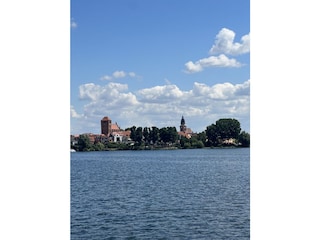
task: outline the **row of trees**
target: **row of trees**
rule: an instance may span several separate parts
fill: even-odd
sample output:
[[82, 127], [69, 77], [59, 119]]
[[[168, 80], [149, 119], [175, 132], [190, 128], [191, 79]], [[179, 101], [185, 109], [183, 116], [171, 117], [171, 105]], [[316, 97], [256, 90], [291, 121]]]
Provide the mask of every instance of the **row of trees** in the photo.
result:
[[130, 137], [132, 141], [136, 142], [140, 145], [143, 143], [147, 145], [150, 145], [159, 144], [159, 142], [164, 143], [175, 143], [178, 139], [178, 134], [176, 128], [177, 127], [164, 127], [160, 129], [154, 126], [150, 128], [151, 127], [143, 127], [145, 128], [139, 127], [134, 126], [130, 128], [125, 129], [131, 131]]
[[[125, 143], [117, 143], [111, 142], [104, 144], [99, 142], [91, 144], [87, 135], [80, 135], [77, 146], [73, 147], [79, 151], [94, 151], [105, 150], [109, 148], [124, 149], [146, 149], [170, 147], [181, 148], [194, 148], [213, 147], [217, 147], [229, 145], [245, 147], [250, 147], [250, 134], [243, 131], [241, 133], [241, 127], [238, 120], [229, 118], [223, 118], [225, 119], [220, 119], [214, 124], [207, 126], [205, 131], [197, 134], [193, 134], [189, 139], [178, 134], [176, 127], [165, 127], [161, 128], [153, 127], [138, 127], [134, 126], [126, 129], [131, 131], [130, 139], [133, 141]], [[228, 142], [229, 138], [234, 141]]]

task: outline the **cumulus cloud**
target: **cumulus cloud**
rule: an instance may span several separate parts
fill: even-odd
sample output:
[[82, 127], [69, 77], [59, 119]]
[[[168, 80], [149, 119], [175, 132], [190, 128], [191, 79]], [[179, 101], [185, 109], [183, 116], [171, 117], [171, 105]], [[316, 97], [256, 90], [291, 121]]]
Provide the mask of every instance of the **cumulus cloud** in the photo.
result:
[[136, 73], [132, 72], [127, 73], [127, 72], [121, 70], [121, 71], [118, 70], [114, 72], [113, 71], [112, 76], [108, 75], [103, 76], [99, 79], [101, 80], [105, 80], [110, 81], [115, 79], [124, 78], [127, 76], [132, 77], [130, 78], [134, 78], [137, 77]]
[[220, 30], [220, 31], [216, 36], [215, 43], [211, 48], [209, 52], [211, 54], [218, 54], [222, 53], [232, 55], [238, 55], [242, 54], [247, 53], [250, 51], [250, 34], [249, 34], [242, 36], [241, 41], [240, 43], [236, 42], [234, 42], [235, 35], [237, 35], [233, 31], [226, 28], [224, 28]]
[[218, 55], [220, 56], [209, 56], [211, 57], [201, 59], [194, 63], [191, 61], [190, 61], [185, 64], [187, 74], [188, 73], [194, 73], [198, 72], [203, 71], [204, 68], [211, 67], [239, 67], [242, 65], [235, 59], [229, 59], [226, 55], [222, 54]]
[[79, 98], [82, 99], [93, 100], [93, 101], [97, 100], [97, 99], [101, 93], [100, 90], [99, 86], [98, 86], [93, 83], [86, 83], [88, 84], [81, 85], [79, 88]]
[[201, 83], [195, 82], [193, 87], [192, 92], [194, 96], [207, 96], [207, 98], [217, 100], [228, 100], [236, 98], [240, 96], [249, 96], [250, 82], [250, 80], [247, 81], [241, 84], [236, 84], [234, 85], [228, 82], [220, 84], [216, 84], [212, 86], [211, 87], [205, 84]]
[[[79, 97], [87, 102], [82, 109], [83, 117], [87, 118], [86, 122], [94, 123], [98, 134], [100, 131], [100, 121], [103, 116], [108, 116], [119, 123], [124, 127], [139, 126], [155, 126], [159, 127], [168, 126], [177, 126], [182, 114], [188, 119], [188, 126], [195, 131], [202, 131], [207, 126], [220, 118], [228, 117], [249, 120], [250, 99], [249, 95], [250, 87], [250, 80], [240, 84], [223, 83], [217, 84], [211, 86], [200, 82], [195, 82], [191, 90], [184, 91], [174, 84], [169, 84], [141, 89], [134, 93], [128, 91], [128, 85], [111, 82], [105, 85], [99, 85], [91, 83], [81, 85], [79, 89]], [[74, 117], [79, 116], [72, 107], [71, 113]]]
[[71, 118], [80, 118], [83, 116], [79, 114], [78, 114], [72, 105], [70, 107], [70, 112]]
[[208, 99], [223, 100], [224, 100], [233, 96], [231, 95], [234, 93], [235, 89], [234, 85], [233, 85], [229, 83], [217, 84], [211, 87], [204, 84], [195, 82], [194, 85], [193, 89], [192, 91], [195, 96], [207, 96]]
[[250, 80], [245, 81], [243, 84], [236, 84], [235, 87], [235, 96], [249, 96], [250, 94]]
[[182, 97], [184, 93], [175, 85], [166, 85], [162, 86], [156, 86], [151, 88], [143, 89], [137, 92], [142, 97], [142, 101], [149, 102], [169, 102], [179, 98]]
[[244, 35], [241, 39], [241, 43], [234, 42], [235, 34], [233, 31], [226, 28], [222, 28], [216, 36], [215, 43], [211, 48], [209, 52], [212, 55], [220, 54], [217, 56], [212, 56], [205, 58], [203, 58], [195, 62], [191, 61], [185, 62], [186, 73], [195, 73], [200, 72], [204, 70], [204, 68], [213, 67], [240, 67], [243, 65], [234, 58], [229, 58], [225, 55], [238, 55], [250, 52], [250, 35]]
[[111, 100], [115, 100], [115, 98], [123, 97], [122, 96], [126, 94], [122, 92], [124, 92], [128, 89], [128, 85], [126, 84], [122, 84], [112, 82], [104, 86], [97, 85], [93, 83], [89, 83], [81, 85], [80, 84], [79, 91], [79, 98], [82, 99], [86, 99], [91, 101], [106, 100], [110, 101]]

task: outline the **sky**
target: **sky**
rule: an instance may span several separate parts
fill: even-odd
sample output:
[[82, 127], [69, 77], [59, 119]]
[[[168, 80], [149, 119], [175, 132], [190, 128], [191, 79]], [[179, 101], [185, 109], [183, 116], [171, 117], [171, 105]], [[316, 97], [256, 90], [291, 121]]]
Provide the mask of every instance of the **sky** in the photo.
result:
[[180, 1], [158, 0], [150, 1], [144, 0], [72, 1], [70, 7], [70, 102], [71, 134], [92, 133], [101, 133], [100, 120], [107, 115], [123, 129], [134, 126], [149, 127], [154, 126], [160, 127], [175, 126], [178, 130], [183, 115], [187, 126], [195, 132], [201, 132], [221, 118], [236, 118], [240, 123], [243, 131], [250, 132], [250, 1], [218, 0], [194, 0]]

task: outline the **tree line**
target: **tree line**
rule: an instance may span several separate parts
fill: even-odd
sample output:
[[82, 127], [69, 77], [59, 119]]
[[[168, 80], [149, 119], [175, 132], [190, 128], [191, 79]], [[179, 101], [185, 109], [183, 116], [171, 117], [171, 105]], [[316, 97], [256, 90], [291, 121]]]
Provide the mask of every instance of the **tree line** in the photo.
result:
[[[241, 130], [240, 122], [238, 120], [230, 118], [223, 118], [208, 126], [206, 128], [203, 132], [192, 134], [190, 138], [179, 135], [176, 127], [168, 127], [158, 128], [154, 126], [152, 127], [139, 127], [133, 126], [124, 130], [131, 130], [130, 137], [131, 141], [119, 142], [110, 142], [104, 143], [100, 142], [90, 143], [88, 135], [83, 134], [79, 136], [78, 143], [74, 146], [70, 146], [77, 151], [98, 151], [115, 149], [122, 150], [154, 149], [173, 148], [180, 148], [184, 149], [191, 148], [216, 147], [234, 146], [239, 147], [250, 147], [250, 134]], [[227, 141], [231, 139], [233, 141]]]

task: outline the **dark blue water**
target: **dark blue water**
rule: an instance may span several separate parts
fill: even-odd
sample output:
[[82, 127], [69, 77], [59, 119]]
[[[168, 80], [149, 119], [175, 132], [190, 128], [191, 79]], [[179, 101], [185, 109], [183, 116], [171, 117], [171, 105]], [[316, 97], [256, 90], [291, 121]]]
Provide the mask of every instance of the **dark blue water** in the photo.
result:
[[250, 239], [250, 149], [196, 149], [194, 150], [124, 151], [71, 153], [71, 239], [206, 239]]

